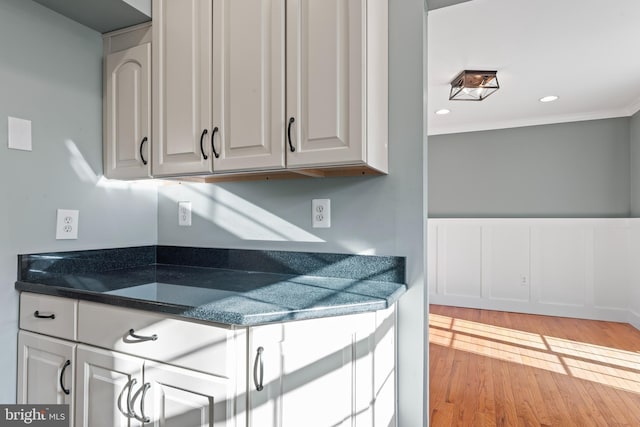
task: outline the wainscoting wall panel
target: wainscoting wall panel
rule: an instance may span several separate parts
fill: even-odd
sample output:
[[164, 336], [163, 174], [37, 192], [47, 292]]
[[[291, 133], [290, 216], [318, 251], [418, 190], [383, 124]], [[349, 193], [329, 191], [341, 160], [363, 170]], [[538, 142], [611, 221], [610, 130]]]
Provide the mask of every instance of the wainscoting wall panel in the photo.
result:
[[640, 329], [640, 219], [511, 219], [428, 219], [428, 277], [431, 303], [466, 307], [627, 322], [631, 323]]
[[493, 300], [516, 301], [529, 301], [530, 297], [530, 231], [528, 227], [514, 226], [497, 227], [493, 226], [483, 227], [484, 242], [482, 253], [485, 259], [482, 281], [483, 294]]
[[468, 297], [481, 298], [481, 290], [482, 256], [481, 252], [482, 240], [482, 227], [462, 224], [458, 227], [453, 227], [442, 229], [442, 248], [439, 247], [437, 276], [438, 280], [436, 286], [439, 292], [445, 295], [455, 297]]
[[640, 329], [640, 227], [638, 224], [638, 220], [634, 220], [631, 227], [629, 243], [629, 252], [630, 278], [631, 288], [628, 301], [629, 307], [629, 311], [627, 321], [638, 329]]

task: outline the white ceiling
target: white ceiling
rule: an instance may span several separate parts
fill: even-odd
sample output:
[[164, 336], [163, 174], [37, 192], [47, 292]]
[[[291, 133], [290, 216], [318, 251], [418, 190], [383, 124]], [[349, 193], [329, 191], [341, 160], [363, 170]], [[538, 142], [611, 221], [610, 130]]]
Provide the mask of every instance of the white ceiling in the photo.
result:
[[[640, 108], [640, 0], [483, 0], [474, 0], [431, 11], [428, 15], [428, 134], [432, 135], [634, 115]], [[449, 83], [463, 69], [498, 70], [499, 90], [482, 102], [448, 101]], [[558, 95], [560, 100], [544, 104], [537, 100], [545, 95]], [[451, 110], [449, 115], [434, 115], [435, 111], [444, 108]]]

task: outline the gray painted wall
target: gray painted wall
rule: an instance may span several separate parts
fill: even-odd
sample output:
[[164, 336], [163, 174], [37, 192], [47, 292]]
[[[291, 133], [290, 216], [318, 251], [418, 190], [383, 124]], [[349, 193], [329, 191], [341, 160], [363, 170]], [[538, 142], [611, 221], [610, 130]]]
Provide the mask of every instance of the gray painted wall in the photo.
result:
[[[154, 186], [134, 184], [111, 183], [101, 178], [102, 147], [101, 124], [102, 117], [101, 80], [102, 43], [100, 34], [55, 13], [31, 1], [19, 0], [0, 0], [0, 302], [0, 341], [4, 347], [0, 354], [0, 403], [15, 402], [16, 343], [18, 307], [18, 295], [14, 288], [18, 253], [69, 250], [151, 244], [157, 242], [157, 192]], [[33, 152], [16, 151], [7, 149], [7, 115], [32, 120]], [[79, 239], [72, 241], [55, 241], [56, 208], [80, 209]]]
[[630, 132], [630, 190], [630, 217], [640, 217], [640, 112], [638, 112], [631, 117], [629, 122]]
[[[431, 136], [428, 143], [429, 203], [429, 217], [627, 217], [630, 212], [630, 192], [632, 188], [630, 161], [630, 118], [615, 118], [609, 119], [477, 132]], [[634, 132], [638, 136], [638, 118], [633, 118]], [[639, 173], [640, 168], [635, 168], [635, 174]]]
[[[369, 178], [345, 178], [231, 183], [215, 185], [173, 184], [159, 189], [158, 236], [159, 244], [316, 251], [321, 252], [349, 252], [406, 256], [408, 264], [407, 282], [410, 288], [399, 304], [399, 426], [427, 426], [426, 370], [424, 366], [426, 299], [424, 288], [424, 217], [422, 101], [423, 0], [390, 1], [390, 172], [388, 176]], [[331, 198], [332, 227], [328, 229], [311, 229], [311, 202], [312, 198]], [[192, 201], [194, 214], [192, 227], [177, 227], [177, 201]]]

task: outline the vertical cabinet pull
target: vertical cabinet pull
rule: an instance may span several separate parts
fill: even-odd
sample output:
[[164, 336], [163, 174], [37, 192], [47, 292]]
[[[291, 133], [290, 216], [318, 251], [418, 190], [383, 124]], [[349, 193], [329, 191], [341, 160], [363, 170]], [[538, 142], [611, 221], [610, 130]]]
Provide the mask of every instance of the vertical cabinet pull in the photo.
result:
[[291, 152], [295, 152], [295, 148], [292, 143], [291, 134], [291, 129], [292, 125], [295, 121], [294, 117], [291, 117], [289, 120], [287, 130], [287, 136], [290, 149]]
[[[121, 391], [118, 397], [117, 402], [117, 406], [119, 410], [126, 418], [132, 418], [136, 415], [133, 413], [131, 402], [131, 389], [136, 382], [136, 378], [131, 378], [125, 385]], [[126, 412], [123, 410], [121, 400], [126, 390], [127, 392], [127, 408]]]
[[143, 165], [147, 165], [148, 161], [144, 158], [143, 151], [143, 147], [145, 143], [149, 139], [146, 137], [144, 137], [141, 142], [140, 144], [139, 151], [140, 157], [143, 164]]
[[[264, 369], [262, 355], [263, 351], [264, 351], [263, 347], [258, 347], [256, 357], [254, 362], [253, 373], [254, 384], [257, 391], [262, 391], [264, 387], [263, 386]], [[260, 372], [258, 376], [258, 368]]]
[[211, 142], [212, 150], [214, 154], [215, 158], [219, 158], [219, 153], [216, 151], [214, 143], [215, 135], [218, 131], [219, 130], [218, 127], [214, 127], [214, 128], [212, 131]]
[[129, 329], [129, 334], [131, 337], [140, 341], [154, 341], [158, 339], [157, 333], [150, 336], [144, 336], [136, 334], [134, 329]]
[[145, 405], [144, 405], [146, 393], [151, 386], [150, 383], [144, 383], [142, 387], [135, 393], [132, 399], [132, 406], [135, 405], [135, 402], [141, 393], [140, 410], [140, 415], [137, 415], [135, 411], [136, 410], [132, 411], [134, 418], [143, 423], [147, 423], [150, 422], [150, 418], [145, 415]]
[[36, 310], [34, 313], [34, 317], [42, 319], [55, 319], [55, 314], [46, 315], [40, 314], [40, 312]]
[[60, 387], [64, 394], [69, 395], [70, 395], [70, 389], [65, 388], [63, 380], [66, 369], [71, 363], [71, 361], [67, 359], [61, 370], [59, 380]]
[[203, 140], [204, 136], [208, 133], [207, 129], [204, 129], [201, 135], [200, 140], [200, 147], [202, 155], [204, 160], [207, 160], [208, 158], [209, 157], [205, 154], [203, 144]]

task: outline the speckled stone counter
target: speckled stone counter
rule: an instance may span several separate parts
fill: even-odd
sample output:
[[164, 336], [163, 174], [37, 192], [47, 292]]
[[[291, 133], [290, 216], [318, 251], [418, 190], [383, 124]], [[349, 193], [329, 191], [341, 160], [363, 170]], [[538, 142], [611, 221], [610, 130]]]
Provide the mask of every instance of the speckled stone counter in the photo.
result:
[[338, 254], [175, 247], [169, 246], [147, 246], [141, 247], [22, 255], [18, 255], [18, 290], [92, 301], [132, 308], [169, 313], [184, 317], [234, 326], [248, 326], [284, 321], [342, 315], [388, 308], [405, 292], [405, 258]]

